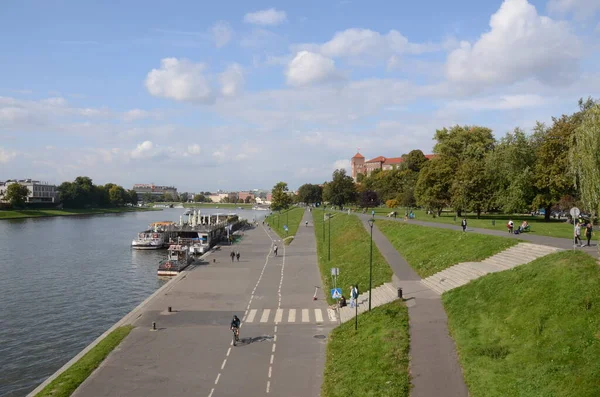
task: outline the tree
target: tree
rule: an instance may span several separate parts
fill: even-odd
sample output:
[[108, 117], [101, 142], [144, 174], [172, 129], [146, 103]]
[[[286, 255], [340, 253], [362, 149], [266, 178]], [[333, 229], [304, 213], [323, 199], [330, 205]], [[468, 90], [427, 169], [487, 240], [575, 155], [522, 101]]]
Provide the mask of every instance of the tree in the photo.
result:
[[172, 202], [174, 201], [174, 197], [169, 193], [164, 193], [163, 196], [163, 201], [166, 202]]
[[338, 169], [333, 172], [332, 181], [327, 185], [329, 202], [336, 206], [341, 207], [346, 204], [354, 202], [356, 199], [356, 187], [352, 178], [346, 174], [345, 169]]
[[124, 204], [125, 200], [126, 193], [123, 187], [117, 185], [113, 185], [109, 190], [110, 205], [115, 206], [121, 206]]
[[387, 200], [385, 204], [386, 204], [386, 207], [391, 208], [396, 208], [400, 205], [399, 204], [398, 200], [394, 199], [390, 199], [392, 200]]
[[571, 148], [570, 155], [571, 170], [577, 177], [577, 188], [580, 193], [582, 201], [586, 209], [592, 212], [592, 219], [595, 214], [600, 213], [600, 108], [600, 104], [595, 104], [587, 109], [584, 114], [581, 123], [576, 129], [574, 141]]
[[128, 197], [128, 198], [127, 202], [130, 203], [135, 206], [136, 205], [138, 204], [138, 196], [135, 190], [131, 189], [127, 191]]
[[179, 197], [180, 202], [182, 202], [184, 203], [188, 201], [188, 196], [190, 195], [186, 192], [182, 193], [181, 193]]
[[404, 160], [403, 164], [404, 164], [406, 168], [410, 170], [415, 172], [419, 172], [428, 160], [425, 156], [421, 150], [413, 150], [407, 154], [403, 156]]
[[202, 194], [195, 194], [194, 197], [193, 201], [196, 202], [203, 202], [207, 201], [205, 196]]
[[154, 202], [154, 197], [151, 193], [147, 192], [142, 194], [142, 199], [144, 203], [147, 203]]
[[279, 182], [273, 187], [272, 192], [271, 208], [273, 211], [277, 211], [289, 208], [292, 203], [292, 197], [288, 193], [288, 187], [287, 183], [283, 182]]
[[367, 190], [359, 194], [359, 206], [363, 208], [372, 208], [378, 206], [380, 203], [378, 196], [376, 192], [371, 190]]
[[307, 204], [312, 204], [317, 203], [322, 201], [322, 196], [323, 190], [321, 186], [314, 184], [305, 184], [300, 186], [298, 190], [298, 201]]
[[22, 185], [18, 183], [12, 183], [7, 186], [6, 192], [4, 196], [4, 200], [8, 201], [12, 208], [21, 208], [25, 206], [26, 200], [29, 193], [29, 190], [27, 186]]
[[415, 195], [417, 204], [433, 211], [437, 212], [438, 216], [441, 215], [441, 211], [449, 204], [451, 198], [450, 193], [450, 188], [452, 181], [454, 170], [449, 163], [438, 157], [436, 157], [426, 163], [420, 173], [415, 188]]
[[246, 195], [245, 202], [247, 204], [248, 204], [252, 202], [253, 200], [253, 196], [252, 198], [249, 194], [247, 197]]

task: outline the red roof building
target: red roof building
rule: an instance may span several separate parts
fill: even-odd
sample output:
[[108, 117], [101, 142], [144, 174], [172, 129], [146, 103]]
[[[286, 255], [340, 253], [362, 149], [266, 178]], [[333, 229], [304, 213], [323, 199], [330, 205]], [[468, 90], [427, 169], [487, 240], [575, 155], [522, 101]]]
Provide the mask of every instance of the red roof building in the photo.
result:
[[[352, 178], [357, 181], [358, 174], [369, 175], [376, 169], [387, 170], [393, 169], [399, 166], [404, 160], [402, 157], [397, 157], [387, 158], [383, 156], [378, 156], [365, 162], [365, 157], [358, 153], [351, 159]], [[436, 155], [428, 154], [424, 156], [428, 159], [432, 158]]]

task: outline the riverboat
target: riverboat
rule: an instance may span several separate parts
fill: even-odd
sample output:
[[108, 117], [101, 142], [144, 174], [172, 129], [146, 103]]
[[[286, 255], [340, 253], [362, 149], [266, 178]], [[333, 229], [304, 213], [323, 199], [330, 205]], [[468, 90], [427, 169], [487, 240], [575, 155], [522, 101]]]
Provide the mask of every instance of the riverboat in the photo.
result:
[[138, 233], [137, 237], [132, 241], [131, 246], [133, 249], [140, 250], [153, 250], [163, 248], [167, 240], [167, 234], [164, 232], [175, 223], [166, 221], [164, 222], [153, 222], [148, 229]]
[[167, 259], [160, 262], [157, 272], [158, 276], [174, 276], [178, 274], [190, 265], [194, 261], [193, 257], [189, 255], [189, 250], [187, 246], [183, 245], [171, 245], [168, 249]]

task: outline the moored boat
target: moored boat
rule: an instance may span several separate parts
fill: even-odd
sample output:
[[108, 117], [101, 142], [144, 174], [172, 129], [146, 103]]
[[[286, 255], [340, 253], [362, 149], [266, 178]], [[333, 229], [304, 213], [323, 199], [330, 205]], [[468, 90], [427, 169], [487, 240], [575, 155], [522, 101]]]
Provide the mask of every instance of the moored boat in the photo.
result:
[[168, 249], [167, 259], [160, 262], [157, 272], [158, 276], [174, 276], [178, 274], [190, 265], [194, 259], [189, 253], [188, 247], [184, 245], [171, 245]]

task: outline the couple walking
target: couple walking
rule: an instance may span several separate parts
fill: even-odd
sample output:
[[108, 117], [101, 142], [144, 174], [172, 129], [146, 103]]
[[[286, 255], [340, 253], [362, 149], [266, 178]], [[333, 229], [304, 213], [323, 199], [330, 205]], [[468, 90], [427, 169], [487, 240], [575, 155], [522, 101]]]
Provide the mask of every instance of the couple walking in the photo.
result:
[[[575, 245], [583, 246], [583, 243], [581, 237], [581, 224], [577, 223], [575, 227], [574, 235], [574, 241]], [[585, 227], [585, 234], [587, 241], [587, 246], [591, 246], [590, 243], [592, 236], [593, 232], [593, 228], [591, 223], [588, 223]]]
[[237, 257], [237, 261], [239, 262], [240, 258], [240, 253], [238, 250], [237, 254], [235, 251], [232, 251], [230, 255], [232, 262], [234, 262]]

